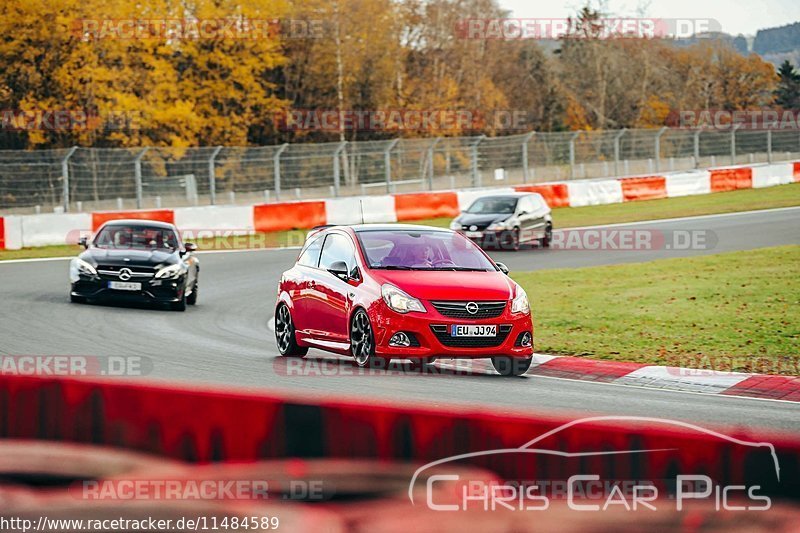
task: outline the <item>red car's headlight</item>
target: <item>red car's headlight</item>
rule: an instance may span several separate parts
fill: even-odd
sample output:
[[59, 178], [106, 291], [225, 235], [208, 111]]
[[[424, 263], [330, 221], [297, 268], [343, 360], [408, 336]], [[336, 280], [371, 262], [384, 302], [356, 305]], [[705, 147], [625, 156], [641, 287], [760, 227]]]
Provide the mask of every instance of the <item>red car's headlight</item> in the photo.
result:
[[517, 286], [517, 294], [512, 302], [511, 313], [530, 313], [530, 307], [526, 292], [519, 286]]
[[381, 288], [382, 297], [389, 308], [399, 313], [404, 314], [413, 311], [425, 313], [426, 311], [421, 301], [412, 297], [394, 285], [388, 284], [384, 284]]

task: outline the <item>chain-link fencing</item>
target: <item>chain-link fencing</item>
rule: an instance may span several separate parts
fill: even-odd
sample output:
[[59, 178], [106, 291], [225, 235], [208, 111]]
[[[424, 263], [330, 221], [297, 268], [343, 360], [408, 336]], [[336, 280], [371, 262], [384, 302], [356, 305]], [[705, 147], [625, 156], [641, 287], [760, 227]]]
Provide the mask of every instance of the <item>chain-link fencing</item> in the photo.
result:
[[494, 185], [511, 185], [557, 180], [652, 174], [722, 165], [758, 163], [800, 158], [800, 132], [792, 130], [731, 131], [672, 129], [589, 131], [543, 133], [531, 132], [509, 136], [448, 137], [349, 142], [290, 144], [255, 147], [147, 148], [78, 148], [28, 151], [12, 150], [0, 151], [0, 209], [9, 212], [79, 211], [267, 202], [325, 197], [380, 194], [425, 190], [460, 189]]

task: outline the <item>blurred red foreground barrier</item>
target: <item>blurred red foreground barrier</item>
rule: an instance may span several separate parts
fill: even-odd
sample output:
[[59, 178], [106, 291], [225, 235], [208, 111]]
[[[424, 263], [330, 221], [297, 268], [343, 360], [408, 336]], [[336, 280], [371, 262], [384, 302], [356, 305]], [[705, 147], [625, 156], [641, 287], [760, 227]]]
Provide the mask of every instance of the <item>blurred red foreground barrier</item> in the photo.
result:
[[0, 217], [0, 250], [5, 249], [5, 232], [4, 221], [3, 217]]
[[[429, 462], [460, 454], [502, 449], [506, 452], [466, 458], [463, 463], [495, 472], [504, 479], [562, 479], [587, 471], [603, 471], [617, 479], [669, 480], [680, 474], [706, 475], [719, 483], [761, 485], [760, 493], [797, 498], [800, 494], [800, 438], [730, 430], [721, 435], [657, 421], [591, 420], [563, 428], [575, 418], [553, 418], [524, 414], [499, 416], [486, 411], [456, 407], [446, 409], [327, 401], [317, 403], [270, 395], [147, 384], [40, 377], [0, 376], [0, 438], [44, 439], [112, 445], [192, 461], [243, 461], [264, 458], [367, 458]], [[661, 450], [656, 453], [626, 453], [611, 455], [575, 456], [582, 452]], [[530, 453], [530, 448], [555, 451], [563, 454]], [[780, 463], [780, 483], [776, 476], [775, 459]], [[768, 447], [748, 443], [773, 444], [775, 456]], [[533, 446], [520, 447], [538, 437]]]

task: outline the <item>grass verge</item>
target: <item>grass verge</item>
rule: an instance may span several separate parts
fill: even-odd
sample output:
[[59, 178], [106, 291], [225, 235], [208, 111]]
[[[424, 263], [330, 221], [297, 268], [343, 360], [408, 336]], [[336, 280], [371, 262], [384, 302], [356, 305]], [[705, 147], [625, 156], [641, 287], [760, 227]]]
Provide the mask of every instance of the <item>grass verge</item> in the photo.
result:
[[517, 273], [512, 276], [527, 290], [535, 316], [536, 350], [541, 352], [653, 364], [800, 376], [800, 246], [785, 246], [691, 258], [666, 259], [648, 263]]
[[[574, 208], [559, 208], [552, 210], [555, 228], [564, 228], [640, 221], [645, 220], [714, 214], [783, 207], [800, 206], [800, 183], [760, 189], [751, 189], [687, 197]], [[208, 239], [197, 242], [200, 249], [212, 249], [216, 250], [267, 247], [301, 246], [306, 233], [303, 229], [271, 233], [262, 233], [254, 236]], [[0, 251], [0, 260], [55, 257], [76, 255], [80, 250], [79, 246], [69, 245], [52, 246]], [[413, 223], [448, 228], [451, 218], [434, 218], [415, 221]]]

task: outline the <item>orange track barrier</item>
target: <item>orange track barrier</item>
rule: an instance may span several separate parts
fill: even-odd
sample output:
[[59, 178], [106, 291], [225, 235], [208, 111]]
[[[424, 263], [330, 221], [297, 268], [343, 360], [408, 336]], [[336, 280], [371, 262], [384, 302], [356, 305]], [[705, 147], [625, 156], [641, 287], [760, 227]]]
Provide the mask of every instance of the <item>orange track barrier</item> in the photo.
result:
[[567, 184], [562, 183], [554, 184], [530, 185], [514, 187], [517, 192], [535, 192], [541, 194], [551, 208], [560, 207], [570, 207]]
[[793, 165], [793, 173], [794, 181], [796, 182], [800, 182], [800, 162], [794, 162]]
[[152, 220], [174, 224], [174, 210], [163, 209], [165, 210], [131, 211], [107, 212], [102, 212], [92, 213], [92, 230], [95, 231], [105, 223], [109, 221], [125, 219], [148, 220]]
[[752, 168], [746, 167], [741, 168], [710, 170], [711, 188], [711, 192], [721, 192], [742, 189], [752, 188]]
[[0, 217], [0, 250], [5, 249], [5, 236], [4, 221], [3, 217]]
[[255, 205], [254, 210], [254, 227], [257, 232], [266, 232], [296, 229], [308, 229], [326, 223], [325, 201], [308, 201]]
[[428, 218], [445, 217], [455, 217], [460, 213], [457, 194], [454, 192], [430, 192], [428, 193], [420, 193], [400, 194], [394, 195], [395, 209], [398, 221], [416, 220]]
[[646, 177], [637, 177], [620, 179], [623, 195], [624, 202], [631, 201], [646, 200], [667, 198], [666, 183], [666, 178], [661, 176], [648, 176]]

